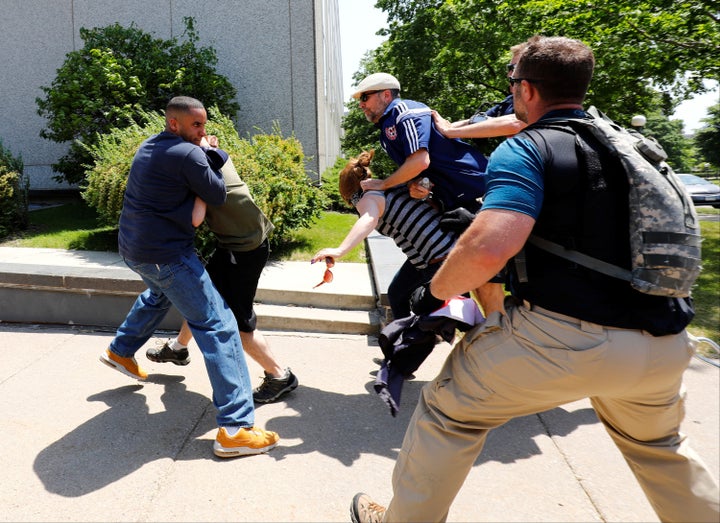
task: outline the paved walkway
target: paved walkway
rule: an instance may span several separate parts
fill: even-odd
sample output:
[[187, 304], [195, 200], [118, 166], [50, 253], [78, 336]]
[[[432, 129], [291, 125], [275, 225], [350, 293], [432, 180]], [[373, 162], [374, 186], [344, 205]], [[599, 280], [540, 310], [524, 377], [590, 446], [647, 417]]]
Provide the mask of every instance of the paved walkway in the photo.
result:
[[[400, 414], [394, 419], [373, 391], [374, 358], [381, 354], [374, 337], [268, 333], [271, 347], [281, 361], [299, 375], [300, 387], [277, 404], [258, 406], [256, 423], [281, 433], [281, 445], [266, 455], [226, 460], [215, 459], [211, 449], [216, 430], [208, 380], [198, 349], [192, 345], [192, 363], [186, 367], [157, 364], [138, 358], [151, 374], [148, 382], [142, 385], [100, 364], [97, 358], [114, 333], [75, 327], [49, 327], [0, 323], [0, 420], [2, 433], [0, 513], [1, 521], [277, 521], [349, 521], [348, 506], [355, 492], [366, 491], [383, 504], [389, 500], [392, 467], [421, 386], [434, 376], [451, 347], [440, 344], [404, 388]], [[585, 400], [538, 415], [520, 418], [492, 432], [484, 453], [470, 473], [449, 514], [449, 521], [645, 522], [658, 521], [628, 469]], [[685, 376], [688, 391], [687, 416], [683, 426], [695, 448], [718, 476], [720, 369], [694, 358]], [[249, 360], [255, 385], [262, 370]]]
[[[421, 386], [434, 377], [451, 347], [441, 343], [416, 373], [416, 379], [405, 384], [399, 417], [393, 418], [373, 390], [375, 358], [382, 354], [373, 336], [267, 332], [268, 339], [278, 359], [299, 375], [300, 387], [281, 402], [256, 408], [257, 424], [281, 433], [281, 445], [266, 455], [220, 461], [211, 452], [216, 429], [208, 379], [197, 346], [192, 345], [192, 363], [186, 367], [151, 363], [137, 353], [151, 377], [142, 385], [102, 365], [97, 358], [112, 338], [113, 330], [0, 323], [0, 431], [2, 435], [0, 521], [329, 521], [349, 521], [348, 506], [355, 492], [366, 491], [383, 504], [389, 500], [392, 468]], [[518, 419], [494, 431], [450, 511], [449, 521], [618, 521], [658, 521], [626, 465], [597, 420], [586, 399], [537, 415]], [[687, 415], [683, 428], [717, 477], [719, 473], [720, 369], [695, 358], [685, 376], [688, 392]], [[17, 251], [0, 253], [15, 256], [12, 263], [45, 261], [59, 268], [65, 264], [106, 272], [115, 265], [117, 255]], [[305, 262], [283, 266], [283, 290], [316, 276]], [[372, 287], [368, 270], [336, 280], [364, 288]], [[263, 370], [249, 359], [254, 385], [258, 384]], [[14, 304], [0, 303], [1, 311]]]

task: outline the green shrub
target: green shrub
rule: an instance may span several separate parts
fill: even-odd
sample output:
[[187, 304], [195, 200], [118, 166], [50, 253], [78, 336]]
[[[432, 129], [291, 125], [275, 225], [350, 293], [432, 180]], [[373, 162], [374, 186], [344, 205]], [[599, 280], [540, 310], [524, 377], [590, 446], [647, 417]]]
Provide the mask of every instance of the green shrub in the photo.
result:
[[[326, 201], [320, 190], [312, 186], [305, 170], [305, 157], [300, 142], [294, 137], [283, 137], [277, 124], [271, 134], [258, 134], [249, 139], [240, 139], [231, 120], [220, 113], [218, 107], [210, 107], [208, 111], [210, 119], [207, 125], [207, 133], [218, 136], [221, 148], [229, 153], [238, 172], [249, 188], [257, 204], [274, 224], [275, 228], [270, 240], [272, 246], [276, 246], [291, 237], [292, 232], [309, 226], [320, 216]], [[103, 223], [109, 225], [117, 225], [122, 207], [122, 200], [132, 159], [137, 148], [146, 138], [163, 130], [165, 118], [157, 112], [142, 114], [148, 124], [142, 125], [134, 124], [98, 137], [95, 145], [86, 147], [94, 162], [88, 168], [86, 174], [87, 184], [82, 193], [83, 198], [96, 209]], [[200, 227], [197, 236], [197, 244], [204, 255], [211, 250], [213, 242], [212, 235], [206, 227]]]
[[228, 149], [240, 176], [246, 181], [257, 204], [274, 224], [275, 228], [272, 238], [271, 244], [276, 245], [290, 238], [292, 231], [310, 226], [314, 220], [320, 217], [325, 205], [325, 200], [321, 191], [312, 185], [305, 171], [305, 158], [302, 146], [295, 137], [283, 138], [277, 123], [271, 134], [256, 134], [248, 141], [242, 141], [240, 149]]
[[4, 238], [14, 232], [27, 228], [28, 224], [28, 203], [29, 181], [23, 172], [24, 166], [21, 158], [13, 156], [10, 151], [6, 149], [0, 140], [0, 238]]
[[50, 87], [41, 87], [46, 98], [37, 98], [38, 114], [47, 118], [47, 128], [41, 131], [41, 136], [59, 143], [70, 142], [69, 152], [53, 165], [54, 170], [62, 173], [54, 179], [74, 184], [82, 182], [86, 164], [90, 162], [87, 146], [95, 145], [98, 136], [114, 128], [123, 128], [136, 123], [143, 125], [143, 112], [164, 110], [169, 99], [177, 95], [193, 96], [208, 106], [215, 105], [225, 114], [235, 114], [239, 107], [234, 100], [236, 92], [230, 81], [215, 72], [217, 57], [214, 48], [197, 48], [198, 37], [192, 18], [184, 18], [186, 28], [183, 43], [176, 38], [168, 40], [156, 39], [132, 25], [128, 29], [116, 24], [101, 28], [80, 28], [80, 35], [85, 43], [82, 49], [68, 53]]
[[110, 133], [98, 136], [94, 145], [86, 145], [87, 154], [91, 157], [91, 162], [86, 166], [85, 182], [81, 195], [86, 202], [97, 211], [100, 223], [104, 225], [117, 226], [122, 208], [127, 179], [134, 155], [140, 145], [146, 138], [163, 130], [164, 126], [164, 118], [157, 113], [143, 113], [143, 118], [147, 123], [143, 126], [133, 122], [129, 127], [113, 129]]

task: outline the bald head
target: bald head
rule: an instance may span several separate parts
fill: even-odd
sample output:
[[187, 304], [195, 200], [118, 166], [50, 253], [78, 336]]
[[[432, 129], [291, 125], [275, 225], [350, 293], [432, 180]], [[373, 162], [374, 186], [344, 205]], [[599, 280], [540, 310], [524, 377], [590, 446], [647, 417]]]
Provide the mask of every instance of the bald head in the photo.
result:
[[186, 96], [176, 96], [169, 101], [166, 107], [166, 122], [169, 116], [176, 116], [179, 114], [188, 114], [194, 109], [198, 109], [205, 110], [204, 105], [198, 100], [194, 98]]
[[178, 135], [186, 141], [199, 145], [203, 137], [206, 136], [205, 127], [207, 120], [207, 113], [202, 103], [198, 100], [194, 98], [185, 96], [179, 96], [171, 99], [166, 108], [165, 118], [166, 124], [165, 131]]

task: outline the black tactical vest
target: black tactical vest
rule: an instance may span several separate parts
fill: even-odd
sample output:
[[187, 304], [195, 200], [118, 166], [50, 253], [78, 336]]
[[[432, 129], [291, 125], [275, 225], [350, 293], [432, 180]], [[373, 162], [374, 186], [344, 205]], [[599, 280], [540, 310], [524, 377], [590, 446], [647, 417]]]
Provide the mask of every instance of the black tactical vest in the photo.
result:
[[[628, 187], [627, 177], [616, 159], [610, 156], [602, 145], [589, 135], [580, 140], [572, 129], [536, 128], [529, 126], [517, 136], [533, 142], [544, 160], [544, 202], [532, 234], [629, 270], [630, 262]], [[514, 296], [546, 309], [602, 325], [645, 330], [654, 335], [662, 335], [680, 332], [694, 317], [691, 300], [647, 295], [632, 289], [627, 281], [616, 279], [557, 256], [528, 243], [516, 262], [508, 267], [508, 285]], [[585, 153], [588, 146], [598, 154]]]

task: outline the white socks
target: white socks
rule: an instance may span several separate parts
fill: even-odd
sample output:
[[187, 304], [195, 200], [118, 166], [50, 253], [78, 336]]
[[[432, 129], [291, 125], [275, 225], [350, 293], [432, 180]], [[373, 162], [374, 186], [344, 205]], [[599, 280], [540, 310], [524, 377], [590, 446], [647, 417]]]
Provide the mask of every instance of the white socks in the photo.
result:
[[172, 350], [177, 351], [181, 349], [187, 348], [187, 346], [183, 345], [178, 342], [177, 338], [173, 338], [173, 339], [169, 341], [169, 346]]

